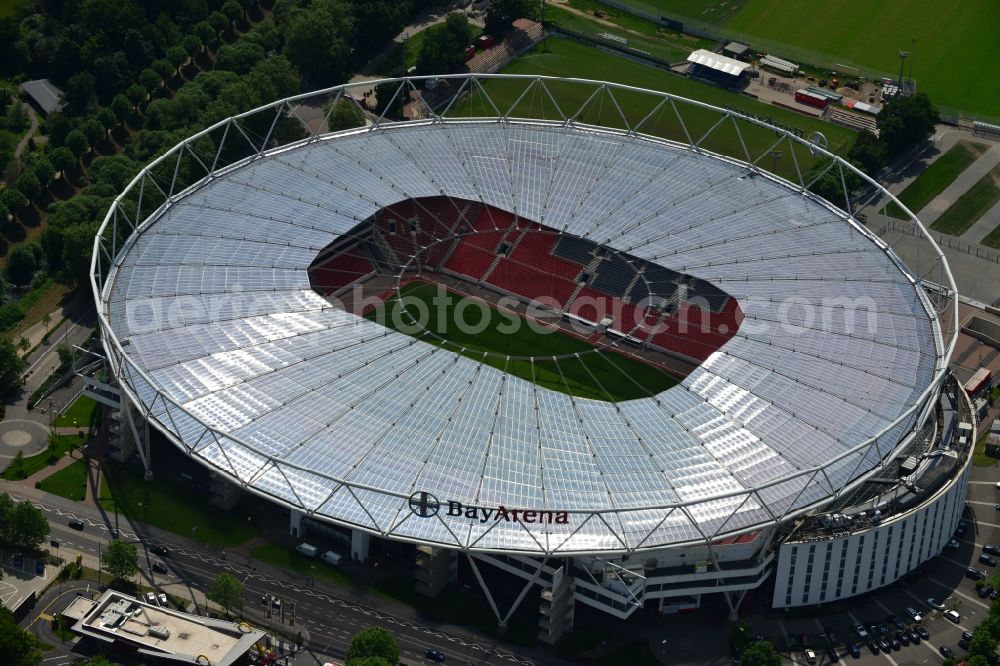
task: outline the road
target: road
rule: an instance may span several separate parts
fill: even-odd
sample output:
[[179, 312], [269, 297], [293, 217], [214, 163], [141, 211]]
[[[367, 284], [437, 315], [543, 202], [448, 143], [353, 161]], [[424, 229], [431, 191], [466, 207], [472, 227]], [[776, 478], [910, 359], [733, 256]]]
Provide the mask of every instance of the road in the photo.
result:
[[[120, 538], [138, 543], [140, 547], [141, 576], [145, 585], [160, 587], [173, 594], [199, 603], [204, 597], [197, 591], [207, 589], [218, 574], [225, 570], [245, 582], [245, 610], [251, 621], [277, 624], [289, 635], [303, 630], [308, 639], [303, 651], [290, 660], [289, 664], [321, 664], [325, 661], [342, 661], [351, 636], [367, 626], [378, 625], [391, 630], [399, 643], [402, 661], [409, 664], [425, 663], [424, 652], [430, 648], [441, 650], [455, 663], [482, 664], [535, 664], [531, 657], [516, 653], [511, 647], [491, 639], [442, 631], [439, 627], [393, 614], [337, 596], [333, 592], [303, 586], [282, 576], [265, 565], [245, 565], [224, 559], [218, 550], [208, 546], [196, 549], [171, 539], [169, 534], [158, 531], [155, 537], [145, 537], [123, 524], [119, 530]], [[98, 557], [99, 550], [113, 534], [96, 509], [48, 497], [51, 501], [30, 500], [49, 514], [52, 539], [60, 543], [55, 553], [68, 560], [78, 551], [87, 559]], [[280, 600], [285, 615], [266, 620], [261, 600], [264, 595], [272, 595]], [[152, 554], [147, 548], [155, 543], [167, 546], [171, 553], [165, 559]], [[149, 569], [156, 560], [164, 562], [169, 570], [169, 574], [156, 574]], [[86, 524], [83, 531], [72, 530], [67, 524], [70, 517], [77, 517]], [[3, 488], [17, 497], [19, 487]], [[295, 625], [288, 623], [294, 606]]]

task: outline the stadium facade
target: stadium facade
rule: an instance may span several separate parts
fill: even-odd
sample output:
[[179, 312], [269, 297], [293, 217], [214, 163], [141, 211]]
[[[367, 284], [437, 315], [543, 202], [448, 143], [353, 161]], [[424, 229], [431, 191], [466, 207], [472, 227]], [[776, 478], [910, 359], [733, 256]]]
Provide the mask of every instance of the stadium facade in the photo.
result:
[[[135, 447], [149, 471], [149, 425], [213, 473], [220, 488], [252, 493], [289, 508], [291, 533], [348, 541], [353, 559], [366, 560], [373, 538], [416, 544], [416, 587], [433, 596], [454, 580], [459, 560], [473, 571], [502, 625], [531, 590], [540, 586], [540, 637], [554, 642], [572, 623], [576, 603], [625, 619], [642, 607], [668, 612], [697, 608], [705, 594], [721, 594], [733, 612], [752, 590], [778, 608], [846, 598], [890, 583], [943, 550], [961, 518], [971, 455], [956, 434], [970, 422], [965, 396], [946, 371], [957, 332], [957, 294], [944, 256], [916, 218], [908, 241], [922, 243], [920, 266], [908, 267], [865, 224], [806, 189], [816, 176], [860, 178], [873, 198], [891, 195], [825, 149], [823, 140], [736, 111], [613, 83], [498, 75], [436, 78], [431, 97], [420, 78], [395, 80], [394, 100], [407, 99], [406, 121], [368, 114], [365, 126], [332, 133], [302, 120], [305, 110], [354, 103], [350, 85], [290, 98], [219, 123], [189, 138], [142, 171], [116, 201], [95, 239], [92, 278], [111, 385], [92, 378], [92, 393], [121, 396], [119, 448], [125, 456]], [[469, 345], [420, 323], [410, 334], [371, 319], [371, 303], [400, 297], [413, 282], [425, 282], [587, 342], [594, 351], [559, 355], [549, 351], [469, 352]], [[671, 388], [618, 400], [593, 371], [596, 364], [638, 362], [679, 378]], [[483, 564], [522, 578], [525, 586], [510, 609], [496, 605]], [[573, 372], [590, 374], [598, 396], [573, 390]], [[757, 165], [784, 153], [786, 180]]]

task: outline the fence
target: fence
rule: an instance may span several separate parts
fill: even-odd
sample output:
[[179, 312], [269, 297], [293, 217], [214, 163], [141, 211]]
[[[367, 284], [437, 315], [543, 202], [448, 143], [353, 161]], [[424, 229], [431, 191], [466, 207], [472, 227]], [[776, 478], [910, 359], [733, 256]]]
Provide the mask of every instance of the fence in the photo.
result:
[[[927, 232], [940, 246], [945, 247], [985, 260], [1000, 264], [1000, 252], [976, 243], [972, 243], [953, 236], [940, 233], [928, 228]], [[878, 221], [871, 221], [871, 227], [875, 229], [887, 226], [895, 231], [911, 235], [917, 235], [911, 223], [890, 217], [884, 219], [881, 215]]]

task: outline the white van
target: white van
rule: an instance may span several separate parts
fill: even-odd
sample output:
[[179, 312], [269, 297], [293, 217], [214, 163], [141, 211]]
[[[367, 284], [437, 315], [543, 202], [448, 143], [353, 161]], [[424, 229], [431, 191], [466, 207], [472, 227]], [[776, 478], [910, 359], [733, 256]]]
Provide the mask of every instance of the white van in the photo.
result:
[[315, 557], [318, 552], [318, 548], [310, 544], [304, 542], [297, 545], [295, 549], [299, 553], [308, 557]]
[[342, 560], [342, 556], [338, 554], [331, 550], [325, 552], [321, 555], [321, 559], [326, 562], [334, 566], [339, 566]]

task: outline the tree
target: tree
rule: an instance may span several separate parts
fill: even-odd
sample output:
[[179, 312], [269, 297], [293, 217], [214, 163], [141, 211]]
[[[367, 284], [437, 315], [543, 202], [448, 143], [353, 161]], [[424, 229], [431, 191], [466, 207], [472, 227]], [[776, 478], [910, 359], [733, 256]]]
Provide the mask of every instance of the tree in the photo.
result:
[[66, 112], [75, 115], [85, 113], [96, 105], [96, 80], [93, 74], [85, 70], [71, 76], [65, 84], [63, 98], [66, 104]]
[[215, 37], [219, 37], [226, 29], [229, 25], [229, 21], [225, 14], [217, 10], [210, 14], [207, 20], [209, 24], [215, 32]]
[[17, 286], [21, 286], [29, 284], [34, 274], [38, 268], [35, 252], [30, 248], [28, 243], [18, 243], [12, 247], [8, 255], [7, 260], [6, 274], [8, 279], [12, 283]]
[[286, 29], [285, 53], [301, 74], [313, 84], [345, 80], [350, 60], [350, 46], [349, 41], [353, 28], [350, 5], [338, 0], [313, 0], [310, 9], [293, 14]]
[[102, 569], [114, 578], [127, 579], [135, 575], [138, 571], [138, 558], [135, 544], [125, 542], [118, 539], [112, 539], [106, 546], [101, 556], [101, 563]]
[[742, 653], [740, 657], [740, 666], [782, 666], [782, 658], [772, 643], [768, 641], [757, 641], [750, 644]]
[[31, 171], [25, 171], [18, 177], [16, 185], [17, 189], [21, 191], [30, 201], [34, 201], [41, 194], [42, 188], [37, 176]]
[[162, 85], [164, 85], [174, 76], [175, 68], [173, 64], [168, 59], [157, 59], [151, 63], [150, 68], [160, 76]]
[[62, 146], [55, 149], [50, 152], [50, 159], [55, 169], [64, 177], [67, 170], [75, 168], [77, 164], [77, 158], [69, 148]]
[[202, 51], [203, 45], [199, 37], [193, 34], [187, 34], [182, 40], [181, 45], [187, 53], [189, 57], [189, 61], [193, 62], [194, 58]]
[[209, 599], [221, 605], [228, 613], [231, 608], [242, 602], [244, 591], [244, 587], [241, 581], [230, 574], [223, 572], [216, 576], [207, 595]]
[[239, 74], [246, 74], [259, 62], [265, 60], [265, 51], [261, 45], [241, 39], [230, 45], [223, 45], [217, 50], [216, 67], [223, 70], [233, 71]]
[[[18, 450], [15, 455], [11, 466], [14, 471], [17, 478], [25, 479], [23, 450]], [[13, 523], [5, 523], [9, 525]]]
[[147, 92], [145, 88], [137, 83], [134, 83], [127, 88], [124, 93], [126, 97], [133, 105], [133, 110], [138, 111], [139, 106], [147, 97]]
[[8, 336], [3, 336], [0, 340], [0, 397], [7, 396], [19, 384], [20, 378], [26, 367], [26, 363], [17, 352]]
[[485, 31], [490, 34], [497, 35], [502, 35], [511, 30], [513, 21], [519, 18], [526, 18], [535, 19], [538, 15], [540, 4], [539, 0], [493, 0], [488, 9], [485, 21]]
[[243, 10], [239, 3], [235, 0], [228, 0], [221, 6], [221, 12], [228, 18], [228, 25], [232, 30], [234, 27], [235, 21], [242, 17], [243, 13]]
[[202, 43], [204, 53], [208, 52], [209, 43], [216, 38], [217, 34], [216, 30], [206, 20], [198, 23], [193, 27], [192, 32]]
[[23, 192], [15, 186], [0, 190], [0, 199], [10, 215], [16, 218], [19, 211], [29, 208], [30, 202]]
[[133, 105], [126, 96], [122, 94], [118, 94], [111, 100], [110, 107], [120, 125], [123, 126], [126, 120], [133, 109]]
[[150, 95], [160, 88], [164, 84], [164, 79], [155, 71], [151, 68], [145, 68], [138, 76], [137, 81], [146, 91]]
[[180, 68], [186, 63], [188, 58], [187, 53], [184, 48], [178, 45], [176, 45], [169, 48], [166, 53], [166, 58], [175, 68], [174, 75], [180, 75]]
[[847, 159], [870, 177], [874, 178], [886, 163], [886, 145], [869, 130], [861, 130], [858, 134], [847, 155]]
[[30, 155], [29, 160], [28, 167], [38, 180], [40, 185], [43, 190], [52, 182], [55, 174], [55, 168], [47, 155], [41, 152], [35, 152]]
[[114, 112], [109, 108], [105, 106], [99, 108], [95, 116], [98, 121], [104, 129], [104, 138], [107, 138], [109, 132], [114, 128], [117, 123], [117, 118]]
[[426, 31], [417, 60], [418, 70], [424, 74], [449, 73], [458, 70], [465, 62], [465, 51], [472, 38], [472, 28], [463, 12], [453, 12], [447, 15], [445, 23], [430, 28]]
[[382, 627], [368, 627], [354, 635], [348, 648], [345, 661], [345, 666], [355, 666], [355, 660], [366, 658], [372, 658], [384, 660], [385, 664], [390, 665], [397, 664], [399, 657], [399, 649], [395, 639], [391, 633]]
[[48, 538], [50, 531], [49, 525], [44, 513], [29, 502], [22, 501], [15, 506], [10, 513], [6, 529], [5, 540], [13, 545], [21, 548], [30, 549], [36, 548]]
[[4, 662], [9, 666], [35, 666], [41, 661], [41, 652], [37, 641], [33, 635], [18, 626], [12, 612], [4, 607], [0, 607], [0, 652], [4, 657]]
[[741, 622], [731, 628], [728, 636], [729, 642], [730, 654], [734, 657], [738, 658], [746, 648], [754, 642], [753, 636], [745, 623]]
[[885, 144], [889, 159], [895, 158], [907, 150], [926, 140], [934, 131], [934, 127], [940, 121], [938, 112], [925, 93], [918, 93], [907, 97], [897, 95], [887, 103], [877, 117], [877, 122], [880, 132], [879, 137]]
[[363, 113], [356, 102], [352, 99], [342, 97], [335, 104], [328, 121], [330, 131], [338, 131], [351, 128], [363, 126], [365, 123], [365, 118]]
[[89, 143], [86, 135], [79, 129], [71, 131], [66, 137], [65, 147], [69, 149], [78, 160], [89, 148]]
[[106, 137], [106, 133], [104, 127], [96, 117], [89, 117], [81, 124], [80, 129], [85, 136], [90, 147], [93, 148], [102, 140]]

